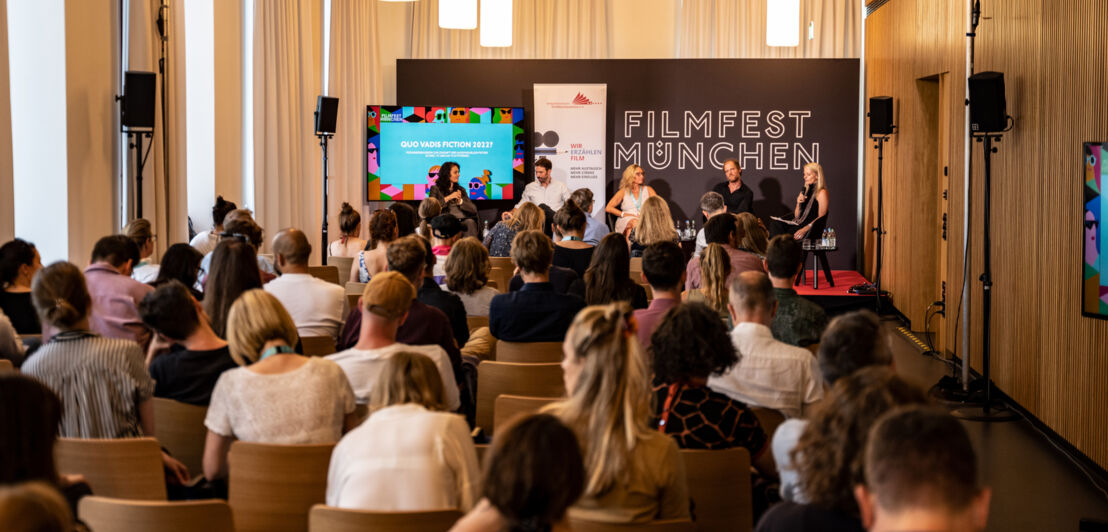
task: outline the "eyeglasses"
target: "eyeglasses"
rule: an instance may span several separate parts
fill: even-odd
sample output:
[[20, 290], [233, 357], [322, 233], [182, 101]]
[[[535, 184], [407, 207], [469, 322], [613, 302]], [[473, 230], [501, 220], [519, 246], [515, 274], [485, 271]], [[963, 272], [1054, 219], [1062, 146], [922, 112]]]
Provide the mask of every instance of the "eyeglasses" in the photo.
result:
[[1094, 219], [1095, 220], [1085, 220], [1084, 223], [1084, 227], [1087, 229], [1092, 229], [1099, 226], [1099, 221]]

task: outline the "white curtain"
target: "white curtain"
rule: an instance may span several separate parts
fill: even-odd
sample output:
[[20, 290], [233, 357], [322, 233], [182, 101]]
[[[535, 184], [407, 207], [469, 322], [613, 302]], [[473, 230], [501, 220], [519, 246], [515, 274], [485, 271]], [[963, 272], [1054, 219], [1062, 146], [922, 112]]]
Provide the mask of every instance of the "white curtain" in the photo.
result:
[[[861, 52], [861, 8], [859, 0], [800, 0], [801, 39], [798, 47], [770, 47], [766, 45], [766, 0], [679, 0], [676, 57], [681, 58], [858, 58]], [[809, 22], [814, 22], [814, 39], [807, 39]]]
[[445, 30], [438, 27], [438, 0], [421, 0], [413, 5], [411, 40], [411, 58], [420, 59], [559, 59], [566, 58], [599, 59], [608, 58], [610, 48], [607, 0], [513, 0], [513, 46], [500, 48], [486, 48], [479, 45], [479, 30]]

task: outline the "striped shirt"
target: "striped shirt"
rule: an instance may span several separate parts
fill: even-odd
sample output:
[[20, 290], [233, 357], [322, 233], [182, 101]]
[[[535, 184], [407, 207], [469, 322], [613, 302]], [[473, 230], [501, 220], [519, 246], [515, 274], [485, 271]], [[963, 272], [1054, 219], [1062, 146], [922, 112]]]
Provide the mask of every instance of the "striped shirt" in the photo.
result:
[[142, 436], [138, 414], [138, 404], [152, 397], [155, 385], [143, 366], [143, 353], [134, 341], [107, 338], [85, 331], [68, 331], [56, 335], [23, 364], [22, 372], [38, 379], [58, 394], [62, 404], [62, 419], [60, 425], [60, 436], [74, 438], [116, 438]]

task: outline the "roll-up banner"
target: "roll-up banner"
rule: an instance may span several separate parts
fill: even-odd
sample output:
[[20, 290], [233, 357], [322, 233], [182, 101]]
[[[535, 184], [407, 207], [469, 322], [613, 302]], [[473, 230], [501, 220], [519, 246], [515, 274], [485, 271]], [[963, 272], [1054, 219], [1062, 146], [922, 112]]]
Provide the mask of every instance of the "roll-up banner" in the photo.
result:
[[602, 213], [607, 200], [605, 190], [606, 168], [606, 116], [607, 84], [534, 84], [534, 122], [533, 142], [535, 159], [545, 158], [551, 161], [553, 178], [566, 184], [571, 191], [581, 188], [591, 188], [594, 198], [593, 211], [589, 214], [603, 221]]

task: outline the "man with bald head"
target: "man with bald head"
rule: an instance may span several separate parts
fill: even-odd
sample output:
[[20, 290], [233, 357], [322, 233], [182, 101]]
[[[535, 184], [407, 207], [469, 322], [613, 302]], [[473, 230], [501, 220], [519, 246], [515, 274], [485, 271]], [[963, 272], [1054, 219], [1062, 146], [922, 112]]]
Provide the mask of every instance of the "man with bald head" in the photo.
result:
[[275, 236], [272, 243], [275, 261], [274, 267], [281, 276], [265, 285], [264, 289], [279, 300], [292, 317], [300, 336], [328, 336], [336, 339], [342, 326], [345, 313], [345, 297], [343, 287], [311, 276], [307, 267], [312, 248], [304, 232], [291, 228], [282, 231]]

